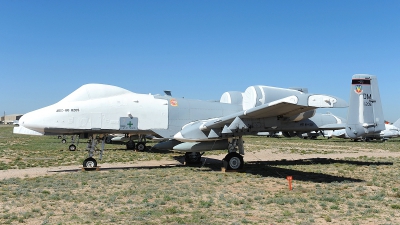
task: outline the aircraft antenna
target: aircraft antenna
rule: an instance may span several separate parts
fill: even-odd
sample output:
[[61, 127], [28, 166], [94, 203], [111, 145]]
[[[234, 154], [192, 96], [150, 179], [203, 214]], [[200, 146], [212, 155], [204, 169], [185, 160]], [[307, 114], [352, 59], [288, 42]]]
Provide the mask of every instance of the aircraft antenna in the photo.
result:
[[164, 93], [168, 96], [172, 96], [171, 91], [169, 90], [164, 90]]

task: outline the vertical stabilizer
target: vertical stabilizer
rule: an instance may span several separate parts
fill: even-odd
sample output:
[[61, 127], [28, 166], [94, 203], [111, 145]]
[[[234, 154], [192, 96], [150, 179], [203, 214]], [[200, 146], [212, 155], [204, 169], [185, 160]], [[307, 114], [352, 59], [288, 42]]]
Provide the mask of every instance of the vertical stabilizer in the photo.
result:
[[377, 133], [385, 129], [382, 106], [379, 90], [378, 83], [376, 76], [372, 75], [362, 74], [353, 75], [350, 93], [350, 100], [349, 104], [347, 122], [346, 131], [347, 135], [351, 138], [358, 138], [363, 136], [370, 135]]

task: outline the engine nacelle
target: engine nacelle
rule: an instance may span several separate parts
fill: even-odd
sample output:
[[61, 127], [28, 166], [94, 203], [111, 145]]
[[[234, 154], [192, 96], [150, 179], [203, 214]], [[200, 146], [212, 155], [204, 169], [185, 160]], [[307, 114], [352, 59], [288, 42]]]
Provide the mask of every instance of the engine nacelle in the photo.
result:
[[243, 104], [243, 95], [244, 93], [236, 91], [229, 91], [231, 92], [227, 92], [223, 93], [220, 99], [221, 104], [222, 103], [225, 103], [241, 105]]
[[[233, 104], [242, 105], [243, 110], [246, 110], [264, 104], [284, 98], [295, 95], [300, 95], [308, 92], [307, 88], [292, 88], [288, 89], [266, 86], [262, 86], [258, 85], [256, 86], [251, 86], [246, 89], [244, 93], [235, 91], [226, 92], [220, 97], [220, 102], [225, 103]], [[311, 110], [291, 117], [287, 120], [294, 121], [298, 121], [309, 118], [315, 115], [316, 111], [315, 110]]]
[[264, 104], [281, 99], [287, 97], [294, 95], [298, 95], [305, 94], [302, 92], [297, 90], [280, 88], [267, 86], [261, 86], [257, 85], [259, 86], [251, 86], [247, 88], [243, 94], [243, 110], [245, 110]]

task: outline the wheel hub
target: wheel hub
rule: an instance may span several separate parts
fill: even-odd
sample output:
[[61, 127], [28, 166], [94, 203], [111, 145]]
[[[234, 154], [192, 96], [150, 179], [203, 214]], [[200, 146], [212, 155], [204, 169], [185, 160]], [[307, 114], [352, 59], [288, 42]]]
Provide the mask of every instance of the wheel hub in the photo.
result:
[[237, 157], [232, 157], [229, 162], [230, 167], [233, 169], [238, 169], [240, 166], [240, 159]]

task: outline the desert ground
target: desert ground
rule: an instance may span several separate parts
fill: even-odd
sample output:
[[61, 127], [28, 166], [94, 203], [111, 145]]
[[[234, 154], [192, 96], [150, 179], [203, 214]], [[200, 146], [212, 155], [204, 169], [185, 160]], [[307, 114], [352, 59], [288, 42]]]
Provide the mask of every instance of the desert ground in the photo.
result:
[[[73, 152], [67, 151], [67, 144], [62, 144], [56, 136], [28, 136], [12, 134], [12, 127], [4, 126], [0, 128], [0, 224], [185, 224], [400, 224], [400, 138], [392, 139], [386, 142], [355, 142], [348, 140], [319, 138], [315, 140], [306, 140], [295, 138], [245, 137], [245, 169], [237, 172], [221, 172], [221, 159], [226, 155], [225, 150], [205, 152], [201, 164], [187, 166], [183, 164], [183, 154], [170, 151], [161, 152], [151, 148], [152, 142], [146, 152], [126, 151], [123, 145], [107, 145], [102, 161], [99, 161], [100, 171], [84, 171], [80, 169], [83, 159], [87, 156], [84, 139], [78, 146], [78, 151]], [[288, 176], [292, 177], [292, 190], [289, 190]]]

